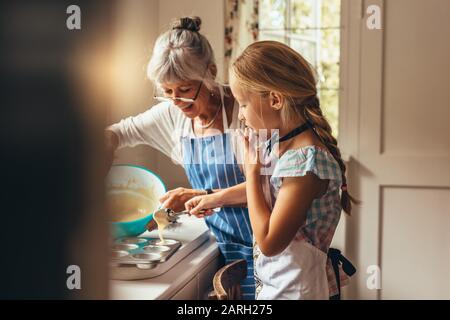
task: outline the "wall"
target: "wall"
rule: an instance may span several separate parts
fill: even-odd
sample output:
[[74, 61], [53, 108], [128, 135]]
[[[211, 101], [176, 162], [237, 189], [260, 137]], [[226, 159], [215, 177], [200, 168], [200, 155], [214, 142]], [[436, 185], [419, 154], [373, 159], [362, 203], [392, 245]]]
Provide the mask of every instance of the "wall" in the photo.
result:
[[[201, 32], [209, 39], [215, 53], [219, 72], [218, 78], [222, 79], [223, 52], [224, 16], [223, 0], [192, 0], [186, 1], [178, 0], [152, 1], [136, 0], [134, 1], [119, 1], [116, 20], [117, 39], [116, 44], [113, 83], [115, 90], [111, 93], [114, 97], [110, 113], [110, 123], [114, 123], [124, 117], [140, 113], [148, 109], [153, 103], [153, 84], [146, 78], [146, 66], [149, 60], [154, 43], [158, 35], [168, 29], [172, 20], [178, 17], [189, 15], [196, 15], [202, 18]], [[138, 146], [132, 149], [128, 148], [119, 151], [116, 163], [132, 163], [142, 165], [152, 170], [162, 177], [169, 189], [181, 186], [189, 186], [187, 179], [182, 168], [174, 165], [169, 158], [147, 146]]]
[[[344, 0], [344, 59], [342, 84], [343, 90], [340, 131], [345, 153], [349, 155], [350, 191], [363, 202], [346, 221], [346, 253], [357, 266], [358, 270], [347, 297], [363, 299], [447, 299], [450, 295], [450, 279], [447, 274], [450, 264], [450, 239], [448, 234], [450, 195], [450, 128], [447, 123], [450, 118], [448, 80], [450, 72], [450, 44], [447, 39], [450, 32], [450, 2], [445, 0], [432, 0], [425, 2], [418, 0], [385, 1], [381, 0], [352, 1]], [[369, 30], [366, 26], [366, 8], [372, 4], [380, 7], [382, 14], [382, 30]], [[369, 284], [377, 285], [378, 279], [380, 287], [374, 288], [366, 285], [370, 278]], [[378, 267], [381, 273], [374, 273], [374, 267]]]

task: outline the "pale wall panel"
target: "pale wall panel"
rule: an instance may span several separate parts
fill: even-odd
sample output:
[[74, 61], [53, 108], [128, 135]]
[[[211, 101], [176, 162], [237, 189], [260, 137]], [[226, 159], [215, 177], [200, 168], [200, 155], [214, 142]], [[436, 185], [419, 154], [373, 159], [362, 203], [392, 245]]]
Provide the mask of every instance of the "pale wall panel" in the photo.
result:
[[450, 1], [442, 0], [421, 1], [417, 0], [385, 1], [384, 38], [384, 80], [383, 84], [384, 94], [383, 112], [384, 134], [384, 149], [387, 154], [412, 155], [431, 154], [436, 156], [441, 155], [450, 155], [450, 127], [448, 123], [450, 116], [450, 91], [448, 87], [448, 80], [450, 73], [450, 43], [448, 39], [450, 32], [450, 20], [448, 16], [450, 9]]
[[450, 278], [448, 274], [450, 267], [450, 189], [422, 188], [383, 188], [381, 206], [382, 213], [381, 232], [381, 260], [382, 284], [381, 299], [450, 299]]

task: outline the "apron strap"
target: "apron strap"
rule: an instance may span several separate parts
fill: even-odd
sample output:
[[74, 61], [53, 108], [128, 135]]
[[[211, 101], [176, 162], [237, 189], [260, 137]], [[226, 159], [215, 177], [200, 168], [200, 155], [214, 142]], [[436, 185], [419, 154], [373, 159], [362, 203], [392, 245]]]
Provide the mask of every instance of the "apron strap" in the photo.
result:
[[228, 130], [228, 122], [225, 105], [224, 100], [224, 92], [223, 87], [219, 85], [219, 90], [221, 98], [222, 110], [223, 125], [224, 133], [227, 128]]
[[338, 295], [337, 299], [340, 300], [341, 294], [340, 276], [339, 267], [341, 265], [343, 270], [349, 277], [356, 273], [356, 269], [348, 259], [347, 259], [342, 255], [340, 250], [333, 248], [329, 248], [328, 255], [331, 261], [332, 266], [336, 277], [337, 286], [338, 290]]

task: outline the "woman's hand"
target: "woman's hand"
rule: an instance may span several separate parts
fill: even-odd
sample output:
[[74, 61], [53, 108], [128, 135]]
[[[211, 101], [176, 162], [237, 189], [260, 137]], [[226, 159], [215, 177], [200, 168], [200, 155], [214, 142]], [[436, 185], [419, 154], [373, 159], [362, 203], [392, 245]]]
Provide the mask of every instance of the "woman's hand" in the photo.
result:
[[115, 152], [117, 148], [118, 144], [118, 139], [117, 135], [113, 132], [109, 130], [105, 130], [104, 134], [105, 136], [105, 155], [104, 153], [105, 158], [104, 159], [105, 161], [103, 169], [103, 177], [105, 177], [108, 173], [113, 163], [115, 156]]
[[204, 190], [200, 190], [190, 189], [180, 187], [169, 191], [158, 200], [162, 203], [162, 208], [169, 208], [177, 212], [183, 211], [185, 208], [185, 203], [189, 200], [196, 196], [207, 194]]
[[152, 231], [158, 229], [158, 226], [155, 220], [153, 219], [152, 218], [146, 226], [146, 228], [148, 231]]
[[199, 196], [194, 197], [185, 203], [185, 208], [190, 214], [194, 215], [199, 218], [206, 216], [212, 215], [214, 213], [213, 209], [222, 206], [220, 195], [220, 192]]

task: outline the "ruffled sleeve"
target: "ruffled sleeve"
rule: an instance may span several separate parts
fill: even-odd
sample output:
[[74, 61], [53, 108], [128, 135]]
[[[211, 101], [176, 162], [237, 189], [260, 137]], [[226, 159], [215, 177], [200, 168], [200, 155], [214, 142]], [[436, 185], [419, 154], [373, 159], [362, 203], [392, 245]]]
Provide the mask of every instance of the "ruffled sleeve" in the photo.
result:
[[[311, 207], [308, 211], [305, 226], [310, 226], [311, 230], [316, 230], [318, 227], [314, 225], [320, 221], [338, 221], [339, 214], [341, 209], [339, 195], [339, 190], [342, 183], [341, 171], [337, 162], [329, 152], [321, 148], [314, 146], [309, 146], [298, 149], [289, 150], [283, 154], [276, 164], [274, 171], [270, 179], [272, 185], [277, 192], [280, 190], [284, 177], [297, 177], [304, 176], [308, 174], [314, 174], [320, 179], [329, 180], [328, 188], [326, 194], [319, 198], [313, 200]], [[310, 234], [301, 234], [309, 239], [315, 239], [315, 231]]]
[[341, 171], [339, 165], [331, 154], [327, 151], [315, 146], [309, 146], [293, 150], [288, 150], [278, 161], [275, 167], [272, 177], [276, 178], [304, 176], [309, 173], [315, 174], [318, 178], [323, 179], [335, 180], [336, 184], [340, 185], [342, 181]]

